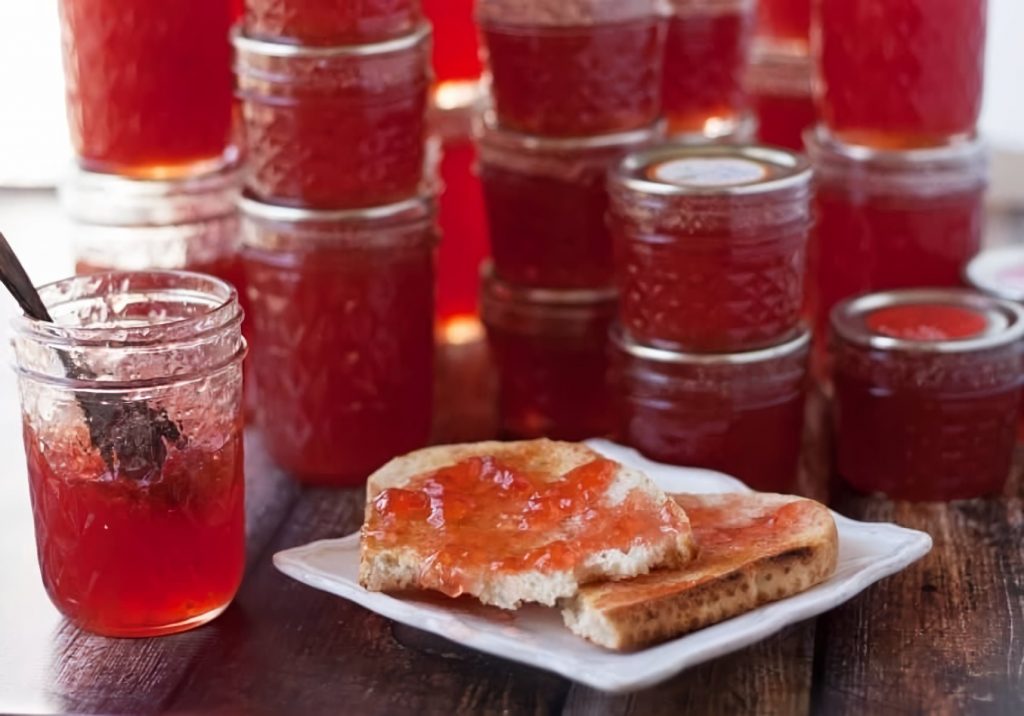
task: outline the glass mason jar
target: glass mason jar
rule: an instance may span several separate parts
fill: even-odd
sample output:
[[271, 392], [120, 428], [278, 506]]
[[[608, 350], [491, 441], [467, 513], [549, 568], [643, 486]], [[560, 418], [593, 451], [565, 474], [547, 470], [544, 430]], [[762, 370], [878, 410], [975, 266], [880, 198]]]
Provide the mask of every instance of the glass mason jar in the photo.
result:
[[811, 65], [808, 56], [777, 51], [770, 46], [758, 44], [755, 48], [752, 60], [747, 69], [745, 82], [751, 105], [757, 119], [757, 139], [764, 144], [783, 147], [796, 151], [804, 151], [803, 134], [816, 123], [816, 113], [812, 93]]
[[506, 283], [495, 276], [490, 265], [486, 264], [482, 273], [481, 308], [491, 353], [497, 368], [499, 387], [499, 422], [502, 435], [518, 438], [547, 437], [568, 440], [607, 436], [612, 432], [614, 424], [607, 381], [608, 359], [608, 331], [615, 314], [616, 295], [614, 289], [592, 290], [551, 290], [524, 288]]
[[39, 290], [55, 324], [16, 318], [13, 338], [21, 397], [24, 437], [41, 575], [51, 600], [70, 621], [83, 629], [108, 636], [153, 636], [191, 629], [217, 617], [230, 603], [241, 581], [244, 565], [244, 514], [242, 362], [247, 348], [240, 332], [242, 314], [234, 288], [216, 278], [185, 272], [109, 273], [65, 279]]
[[550, 136], [579, 136], [627, 131], [652, 125], [662, 112], [660, 95], [665, 32], [660, 0], [477, 0], [477, 17], [485, 47], [495, 112], [501, 125], [513, 131]]
[[372, 472], [394, 457], [425, 445], [430, 437], [433, 397], [435, 257], [437, 234], [434, 201], [424, 197], [365, 210], [315, 211], [270, 205], [244, 197], [240, 205], [243, 217], [243, 257], [251, 306], [252, 360], [259, 399], [257, 415], [268, 450], [276, 463], [302, 482], [343, 486], [361, 485]]
[[1024, 311], [1016, 304], [962, 289], [910, 289], [865, 295], [839, 303], [831, 314], [831, 343], [838, 470], [841, 477], [859, 491], [883, 493], [893, 499], [914, 500], [967, 499], [1000, 493], [1009, 475], [1014, 450], [1024, 374]]
[[424, 179], [427, 99], [431, 82], [429, 26], [422, 25], [412, 34], [371, 45], [305, 46], [266, 42], [235, 33], [236, 71], [247, 138], [249, 170], [246, 186], [260, 199], [280, 204], [322, 209], [360, 208], [399, 201], [417, 194]]
[[633, 338], [643, 344], [689, 352], [729, 353], [774, 345], [797, 333], [802, 303], [806, 245], [811, 224], [811, 170], [807, 161], [795, 153], [769, 147], [739, 146], [683, 147], [671, 144], [632, 153], [610, 172], [608, 220], [614, 244], [620, 296], [620, 320]]
[[182, 0], [154, 3], [147, 0], [60, 0], [67, 107], [72, 140], [80, 165], [89, 170], [156, 178], [191, 175], [230, 162], [238, 156], [233, 144], [233, 103], [230, 44], [227, 38], [232, 19], [231, 5], [223, 0]]
[[810, 334], [806, 329], [790, 340], [763, 349], [725, 354], [685, 353], [642, 346], [620, 328], [612, 331], [613, 358], [612, 381], [621, 404], [618, 411], [622, 439], [645, 455], [662, 462], [716, 469], [737, 477], [757, 490], [791, 493], [797, 480], [804, 412]]

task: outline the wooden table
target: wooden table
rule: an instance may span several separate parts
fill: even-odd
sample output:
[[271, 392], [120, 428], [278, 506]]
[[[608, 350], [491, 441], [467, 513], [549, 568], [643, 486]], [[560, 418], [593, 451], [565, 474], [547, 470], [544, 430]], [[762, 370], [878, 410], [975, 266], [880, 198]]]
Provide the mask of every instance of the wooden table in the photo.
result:
[[[0, 378], [0, 449], [6, 469], [0, 484], [0, 712], [59, 713], [193, 712], [294, 714], [677, 714], [834, 714], [943, 713], [1024, 714], [1024, 517], [1019, 469], [1003, 498], [946, 505], [909, 505], [832, 490], [835, 509], [857, 519], [890, 521], [930, 532], [936, 547], [927, 558], [818, 619], [796, 625], [752, 647], [690, 670], [654, 689], [611, 697], [544, 672], [466, 650], [441, 639], [391, 622], [343, 600], [292, 581], [274, 570], [269, 557], [277, 550], [354, 531], [361, 522], [363, 491], [301, 488], [270, 464], [255, 431], [247, 439], [248, 570], [237, 599], [221, 618], [194, 632], [152, 640], [114, 640], [85, 634], [63, 622], [44, 594], [36, 563], [13, 376], [6, 370]], [[492, 380], [481, 344], [446, 349], [439, 370], [438, 441], [482, 439], [493, 435]], [[820, 497], [829, 491], [828, 449], [822, 401], [815, 400], [801, 480], [802, 491]], [[43, 266], [45, 252], [11, 234], [15, 248], [40, 252], [27, 263]], [[6, 318], [14, 309], [2, 298], [5, 337]], [[11, 204], [0, 193], [0, 217]]]

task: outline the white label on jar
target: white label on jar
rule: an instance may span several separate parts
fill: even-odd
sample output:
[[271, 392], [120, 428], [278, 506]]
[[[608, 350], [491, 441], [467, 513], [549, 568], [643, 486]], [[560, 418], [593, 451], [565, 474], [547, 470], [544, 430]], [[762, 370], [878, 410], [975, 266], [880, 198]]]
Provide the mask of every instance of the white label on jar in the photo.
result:
[[687, 187], [722, 187], [753, 183], [767, 178], [768, 170], [766, 166], [758, 162], [740, 158], [723, 157], [685, 158], [667, 161], [651, 167], [649, 171], [650, 177], [661, 182]]

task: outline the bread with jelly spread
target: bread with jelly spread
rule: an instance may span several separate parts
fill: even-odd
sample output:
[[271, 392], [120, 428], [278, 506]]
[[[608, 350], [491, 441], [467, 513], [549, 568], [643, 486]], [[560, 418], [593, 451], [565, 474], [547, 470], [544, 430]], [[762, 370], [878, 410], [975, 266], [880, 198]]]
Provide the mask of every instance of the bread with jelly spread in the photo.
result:
[[685, 511], [642, 473], [609, 460], [582, 444], [536, 440], [509, 443], [491, 442], [427, 448], [393, 460], [369, 477], [365, 523], [361, 540], [360, 582], [369, 590], [432, 589], [451, 596], [474, 595], [483, 603], [511, 609], [527, 601], [550, 605], [576, 594], [582, 583], [630, 578], [660, 567], [680, 567], [694, 557], [696, 551]]
[[829, 510], [819, 503], [796, 497], [759, 493], [738, 493], [718, 495], [678, 495], [673, 497], [687, 512], [699, 550], [698, 558], [681, 568], [660, 570], [628, 581], [597, 583], [582, 587], [576, 595], [561, 602], [565, 624], [575, 633], [607, 648], [621, 650], [640, 648], [691, 632], [803, 591], [828, 578], [835, 570], [838, 552], [837, 528]]

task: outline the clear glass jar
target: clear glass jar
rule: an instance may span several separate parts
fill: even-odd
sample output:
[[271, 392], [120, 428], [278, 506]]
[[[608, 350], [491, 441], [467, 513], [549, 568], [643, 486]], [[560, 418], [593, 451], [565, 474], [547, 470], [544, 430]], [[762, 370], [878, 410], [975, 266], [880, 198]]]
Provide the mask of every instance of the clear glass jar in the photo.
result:
[[1024, 374], [1024, 312], [1018, 305], [964, 290], [918, 289], [871, 294], [842, 302], [832, 311], [832, 364], [839, 473], [850, 485], [864, 492], [881, 492], [896, 500], [953, 500], [998, 494], [1010, 474]]
[[60, 0], [68, 117], [72, 140], [80, 165], [89, 170], [141, 177], [160, 178], [193, 175], [227, 163], [238, 157], [233, 142], [233, 106], [230, 45], [227, 38], [232, 19], [231, 6], [222, 0], [184, 0], [154, 3], [147, 0]]
[[810, 228], [811, 167], [799, 155], [780, 149], [752, 146], [685, 147], [666, 145], [628, 155], [611, 173], [609, 223], [615, 247], [620, 297], [620, 320], [635, 340], [644, 344], [693, 352], [732, 352], [774, 345], [797, 332], [803, 296], [805, 249]]
[[743, 72], [747, 64], [754, 27], [755, 0], [671, 0], [672, 13], [668, 20], [662, 87], [663, 109], [671, 135], [692, 134], [713, 138], [731, 135], [743, 120], [747, 110], [747, 100], [742, 83]]
[[244, 496], [242, 412], [242, 362], [246, 349], [240, 330], [242, 315], [234, 288], [213, 277], [181, 272], [112, 273], [66, 279], [39, 290], [55, 324], [19, 318], [14, 321], [14, 345], [21, 397], [24, 436], [40, 566], [46, 591], [59, 610], [78, 627], [107, 636], [152, 636], [186, 630], [210, 621], [224, 610], [240, 585], [244, 566]]
[[282, 0], [245, 0], [245, 31], [248, 36], [259, 39], [310, 45], [327, 45], [371, 43], [394, 38], [413, 31], [422, 18], [419, 0]]
[[872, 150], [845, 144], [820, 128], [805, 134], [805, 144], [815, 170], [816, 223], [808, 264], [811, 309], [820, 350], [827, 335], [831, 310], [842, 299], [870, 292], [902, 288], [961, 286], [964, 267], [980, 249], [984, 225], [984, 199], [988, 170], [984, 145], [979, 139], [931, 149], [907, 150]]
[[479, 169], [486, 203], [494, 271], [504, 280], [524, 286], [573, 289], [606, 288], [613, 284], [613, 249], [606, 222], [608, 202], [606, 179], [608, 168], [628, 152], [648, 145], [664, 135], [664, 123], [630, 132], [581, 138], [551, 139], [499, 129], [492, 118], [481, 123], [477, 138], [480, 152]]
[[812, 68], [808, 56], [777, 51], [768, 46], [759, 45], [755, 49], [753, 59], [747, 70], [745, 82], [751, 106], [757, 118], [757, 137], [759, 141], [769, 145], [785, 147], [795, 151], [804, 151], [803, 135], [816, 124], [816, 111], [812, 94]]
[[324, 209], [361, 208], [399, 201], [417, 194], [424, 179], [427, 99], [432, 77], [430, 69], [430, 28], [423, 24], [412, 34], [376, 44], [314, 47], [265, 42], [235, 33], [236, 70], [247, 136], [249, 171], [246, 185], [261, 200], [288, 205]]
[[607, 360], [608, 330], [615, 313], [615, 290], [548, 290], [517, 287], [496, 278], [490, 265], [485, 265], [481, 293], [482, 315], [499, 380], [499, 422], [502, 435], [518, 438], [548, 437], [557, 439], [576, 440], [610, 435], [614, 425], [607, 381]]
[[755, 489], [779, 492], [793, 492], [797, 478], [805, 404], [810, 333], [805, 330], [783, 343], [759, 350], [725, 354], [700, 354], [663, 350], [642, 345], [619, 327], [612, 330], [613, 360], [613, 384], [619, 399], [620, 438], [645, 455], [660, 462], [715, 469], [736, 476]]
[[627, 131], [646, 127], [658, 120], [661, 110], [660, 92], [665, 34], [660, 0], [477, 0], [477, 16], [485, 46], [494, 106], [500, 125], [511, 130], [538, 135], [568, 137]]
[[268, 451], [277, 463], [303, 482], [351, 486], [362, 484], [369, 474], [393, 457], [423, 446], [430, 437], [433, 391], [435, 252], [437, 238], [434, 203], [424, 197], [371, 209], [327, 212], [282, 207], [242, 198], [244, 261], [251, 308], [252, 360], [259, 399], [257, 415]]

